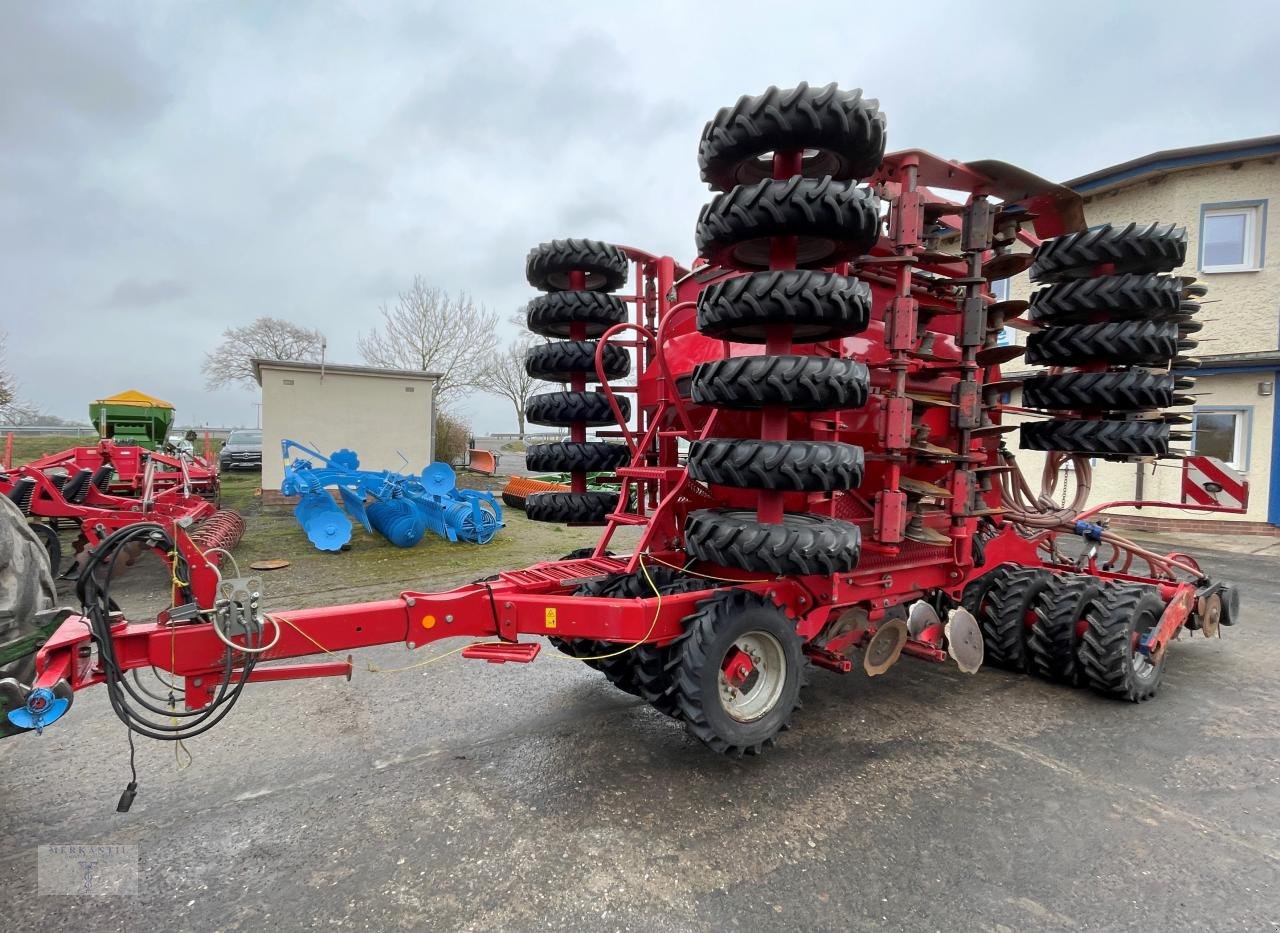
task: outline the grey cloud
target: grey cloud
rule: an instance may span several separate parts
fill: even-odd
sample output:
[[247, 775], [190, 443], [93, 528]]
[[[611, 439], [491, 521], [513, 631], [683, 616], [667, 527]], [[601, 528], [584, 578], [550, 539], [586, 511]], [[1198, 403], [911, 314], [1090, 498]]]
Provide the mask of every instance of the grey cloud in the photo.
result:
[[189, 294], [190, 288], [185, 284], [174, 279], [144, 280], [132, 278], [120, 281], [101, 302], [101, 307], [117, 309], [133, 309], [146, 308], [171, 303]]

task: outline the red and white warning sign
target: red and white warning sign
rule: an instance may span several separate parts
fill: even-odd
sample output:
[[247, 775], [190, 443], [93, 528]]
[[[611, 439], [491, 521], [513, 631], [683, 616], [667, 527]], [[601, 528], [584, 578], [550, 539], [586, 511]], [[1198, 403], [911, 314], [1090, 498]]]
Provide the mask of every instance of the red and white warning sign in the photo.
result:
[[1249, 486], [1242, 473], [1229, 466], [1219, 459], [1209, 456], [1189, 456], [1184, 458], [1181, 490], [1183, 502], [1211, 506], [1219, 506], [1225, 511], [1245, 511], [1248, 506]]

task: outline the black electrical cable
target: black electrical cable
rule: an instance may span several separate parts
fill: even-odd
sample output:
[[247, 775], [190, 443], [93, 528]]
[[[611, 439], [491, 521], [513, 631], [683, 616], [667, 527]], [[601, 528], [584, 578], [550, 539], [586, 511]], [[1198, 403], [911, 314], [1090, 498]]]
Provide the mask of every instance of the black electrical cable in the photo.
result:
[[[126, 526], [106, 538], [88, 561], [77, 582], [77, 589], [92, 631], [106, 677], [108, 696], [114, 711], [131, 732], [156, 740], [179, 741], [200, 735], [221, 721], [238, 699], [257, 658], [250, 654], [244, 657], [238, 679], [234, 675], [235, 660], [232, 648], [226, 650], [221, 678], [214, 698], [203, 710], [181, 711], [147, 702], [126, 680], [116, 658], [111, 631], [111, 614], [119, 609], [110, 596], [110, 582], [120, 555], [126, 545], [143, 539], [153, 548], [172, 555], [173, 543], [162, 526], [151, 524]], [[174, 574], [180, 582], [187, 576], [187, 564], [175, 554]], [[174, 723], [157, 722], [141, 714], [135, 707], [176, 720], [184, 720]], [[248, 638], [247, 648], [257, 647], [261, 632], [252, 632]], [[179, 587], [184, 598], [190, 599], [189, 580]], [[139, 685], [138, 690], [154, 699], [161, 699]]]

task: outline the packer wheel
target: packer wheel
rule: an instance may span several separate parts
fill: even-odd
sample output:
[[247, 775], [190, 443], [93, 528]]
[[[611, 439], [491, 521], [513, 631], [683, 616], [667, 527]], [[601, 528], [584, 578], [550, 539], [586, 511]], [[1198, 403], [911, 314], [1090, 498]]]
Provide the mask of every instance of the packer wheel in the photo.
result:
[[734, 357], [698, 364], [692, 378], [691, 397], [695, 403], [737, 410], [755, 410], [774, 404], [800, 411], [818, 411], [862, 407], [867, 401], [870, 377], [866, 365], [854, 360], [814, 356], [780, 355], [767, 356]]
[[[601, 393], [589, 391], [583, 392], [561, 391], [537, 395], [530, 399], [526, 407], [526, 420], [533, 424], [564, 427], [570, 426], [575, 422], [581, 422], [588, 426], [615, 425], [615, 419], [607, 397]], [[625, 419], [630, 417], [630, 399], [624, 396], [619, 396], [616, 400]]]
[[571, 335], [572, 324], [579, 323], [585, 324], [585, 337], [597, 338], [612, 326], [627, 322], [626, 305], [617, 296], [597, 291], [558, 291], [541, 295], [531, 300], [526, 307], [526, 318], [528, 329], [535, 334], [549, 338], [568, 339]]
[[1030, 274], [1033, 281], [1052, 282], [1078, 278], [1092, 278], [1099, 267], [1106, 267], [1109, 274], [1170, 272], [1184, 263], [1187, 246], [1187, 231], [1172, 224], [1156, 224], [1142, 225], [1131, 223], [1123, 226], [1104, 224], [1046, 241], [1035, 249]]
[[1105, 458], [1164, 457], [1169, 451], [1170, 430], [1167, 423], [1155, 420], [1117, 421], [1048, 420], [1040, 422], [1030, 422], [1020, 425], [1020, 447], [1027, 450], [1056, 451], [1084, 454]]
[[765, 343], [769, 325], [791, 325], [794, 342], [799, 344], [826, 341], [860, 333], [868, 326], [871, 308], [871, 292], [866, 282], [833, 273], [808, 270], [788, 270], [754, 273], [729, 279], [706, 288], [698, 295], [697, 324], [699, 332], [717, 338], [749, 343]]
[[864, 98], [860, 89], [842, 91], [834, 84], [815, 88], [802, 81], [796, 88], [782, 90], [772, 86], [759, 96], [743, 96], [734, 106], [723, 108], [705, 125], [699, 145], [698, 157], [702, 180], [714, 190], [723, 191], [740, 184], [748, 184], [772, 177], [772, 154], [778, 151], [803, 150], [801, 174], [810, 178], [861, 179], [874, 172], [882, 160], [885, 147], [885, 116], [878, 111], [878, 101]]
[[860, 531], [857, 525], [835, 519], [809, 514], [785, 514], [779, 524], [760, 523], [755, 512], [739, 510], [701, 510], [690, 513], [684, 527], [686, 551], [691, 557], [742, 570], [790, 575], [828, 575], [852, 570], [857, 564], [860, 551]]
[[770, 441], [749, 439], [714, 439], [694, 441], [690, 448], [688, 460], [690, 475], [704, 482], [741, 488], [795, 491], [830, 491], [852, 489], [861, 483], [863, 472], [863, 450], [859, 447], [845, 443], [810, 441]]
[[[567, 340], [535, 345], [526, 351], [526, 371], [530, 377], [553, 382], [567, 383], [577, 374], [585, 374], [587, 382], [596, 382], [598, 376], [595, 363], [598, 342], [590, 340]], [[630, 357], [623, 347], [611, 344], [605, 346], [602, 361], [606, 378], [610, 380], [625, 377], [630, 371]]]
[[618, 247], [597, 240], [571, 238], [554, 240], [540, 244], [530, 251], [526, 260], [526, 277], [529, 285], [546, 292], [571, 290], [570, 272], [582, 272], [585, 277], [585, 290], [610, 292], [624, 285], [628, 276], [628, 258]]
[[731, 268], [768, 269], [770, 262], [771, 238], [781, 236], [796, 237], [796, 266], [802, 268], [828, 266], [864, 255], [877, 240], [881, 224], [878, 198], [852, 181], [836, 181], [829, 178], [810, 179], [797, 176], [783, 181], [765, 180], [749, 186], [740, 186], [715, 197], [701, 211], [694, 231], [698, 252], [713, 264]]

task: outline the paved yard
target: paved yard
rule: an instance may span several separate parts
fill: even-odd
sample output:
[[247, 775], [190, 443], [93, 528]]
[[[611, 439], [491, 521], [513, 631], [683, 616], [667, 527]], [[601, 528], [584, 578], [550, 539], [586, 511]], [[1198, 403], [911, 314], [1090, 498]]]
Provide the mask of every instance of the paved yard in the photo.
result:
[[[1244, 620], [1220, 640], [1176, 643], [1161, 696], [1134, 707], [990, 670], [973, 677], [907, 660], [880, 679], [817, 672], [794, 729], [762, 760], [726, 760], [712, 755], [655, 712], [610, 687], [599, 675], [565, 659], [502, 668], [458, 659], [398, 674], [357, 673], [354, 679], [256, 686], [216, 732], [190, 743], [193, 763], [179, 771], [172, 746], [139, 744], [140, 796], [127, 816], [113, 810], [128, 773], [125, 734], [100, 691], [82, 694], [69, 718], [41, 737], [25, 736], [0, 743], [0, 873], [8, 929], [197, 930], [344, 925], [367, 929], [584, 927], [633, 930], [861, 928], [952, 929], [1273, 928], [1280, 917], [1280, 637], [1272, 620], [1280, 591], [1280, 559], [1201, 551], [1206, 565], [1244, 585]], [[34, 895], [37, 843], [138, 844], [144, 873], [136, 898], [53, 898]], [[388, 647], [363, 653], [383, 668], [413, 663], [421, 656]], [[445, 582], [427, 567], [413, 571], [433, 586]], [[292, 605], [306, 596], [281, 583]]]

